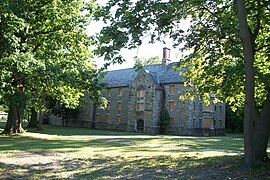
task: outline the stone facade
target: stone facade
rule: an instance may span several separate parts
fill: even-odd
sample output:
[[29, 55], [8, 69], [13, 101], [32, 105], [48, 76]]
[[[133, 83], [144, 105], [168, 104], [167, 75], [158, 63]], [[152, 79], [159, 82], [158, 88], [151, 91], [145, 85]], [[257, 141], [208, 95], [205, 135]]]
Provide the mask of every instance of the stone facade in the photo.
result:
[[[167, 65], [165, 69], [162, 64], [148, 66], [136, 73], [133, 69], [120, 70], [108, 72], [103, 80], [108, 84], [108, 88], [101, 93], [108, 101], [108, 107], [105, 109], [98, 109], [89, 99], [85, 99], [85, 105], [78, 117], [70, 122], [70, 126], [122, 131], [137, 132], [141, 132], [155, 134], [160, 132], [161, 114], [163, 109], [167, 109], [170, 117], [170, 122], [166, 129], [166, 133], [180, 135], [222, 135], [225, 131], [225, 105], [222, 103], [213, 104], [213, 96], [209, 106], [205, 106], [197, 97], [193, 100], [187, 100], [183, 101], [179, 100], [179, 96], [183, 94], [188, 87], [184, 86], [184, 78], [179, 75], [180, 71], [176, 72], [172, 71], [174, 63]], [[62, 122], [55, 117], [50, 119], [50, 123], [60, 125]]]
[[[165, 109], [168, 111], [170, 120], [169, 125], [165, 128], [165, 132], [170, 134], [185, 135], [220, 135], [225, 133], [225, 104], [221, 103], [213, 104], [214, 97], [212, 94], [210, 101], [210, 106], [205, 106], [196, 96], [194, 100], [187, 100], [183, 101], [179, 100], [180, 95], [183, 95], [187, 89], [192, 87], [183, 86], [186, 80], [181, 74], [182, 70], [174, 71], [175, 62], [167, 64], [166, 57], [164, 57], [161, 65], [159, 64], [146, 66], [137, 73], [133, 68], [106, 72], [103, 82], [107, 84], [107, 88], [101, 94], [108, 99], [108, 107], [105, 109], [99, 109], [89, 100], [87, 94], [85, 100], [85, 105], [78, 117], [70, 122], [71, 126], [92, 128], [134, 132], [154, 133], [159, 133], [161, 129], [161, 114]], [[50, 124], [61, 124], [59, 120], [51, 119]]]

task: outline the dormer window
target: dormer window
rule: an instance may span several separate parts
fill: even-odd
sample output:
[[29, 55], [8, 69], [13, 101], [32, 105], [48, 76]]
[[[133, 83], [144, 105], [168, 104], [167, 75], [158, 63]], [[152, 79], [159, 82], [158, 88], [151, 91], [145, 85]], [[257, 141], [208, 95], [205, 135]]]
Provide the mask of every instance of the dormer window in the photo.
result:
[[138, 91], [137, 89], [137, 108], [136, 106], [137, 111], [143, 111], [145, 107], [144, 108], [145, 100], [145, 91], [143, 89], [139, 89]]

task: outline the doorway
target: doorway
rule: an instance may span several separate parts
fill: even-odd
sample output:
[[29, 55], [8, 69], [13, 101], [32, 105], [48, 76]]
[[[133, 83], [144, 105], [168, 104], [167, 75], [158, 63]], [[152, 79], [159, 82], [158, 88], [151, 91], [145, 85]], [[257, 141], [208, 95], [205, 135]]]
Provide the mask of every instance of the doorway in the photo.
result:
[[141, 119], [140, 118], [137, 122], [137, 132], [143, 132], [144, 130], [144, 121]]

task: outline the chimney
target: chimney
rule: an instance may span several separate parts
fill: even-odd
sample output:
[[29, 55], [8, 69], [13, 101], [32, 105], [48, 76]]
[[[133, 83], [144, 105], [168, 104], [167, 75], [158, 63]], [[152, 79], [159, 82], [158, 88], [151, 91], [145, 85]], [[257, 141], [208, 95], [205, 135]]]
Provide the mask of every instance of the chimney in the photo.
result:
[[165, 68], [167, 64], [171, 61], [170, 58], [170, 49], [166, 47], [163, 48], [163, 53], [162, 64], [163, 68]]

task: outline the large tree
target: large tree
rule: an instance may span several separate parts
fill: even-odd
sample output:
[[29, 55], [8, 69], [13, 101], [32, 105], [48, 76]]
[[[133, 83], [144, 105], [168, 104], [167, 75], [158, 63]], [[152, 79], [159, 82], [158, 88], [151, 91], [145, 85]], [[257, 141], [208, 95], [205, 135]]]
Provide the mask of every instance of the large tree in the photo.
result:
[[[194, 85], [194, 92], [187, 93], [188, 96], [198, 92], [199, 96], [206, 100], [210, 98], [208, 93], [213, 93], [218, 95], [216, 101], [222, 101], [227, 103], [233, 108], [245, 106], [244, 129], [245, 159], [245, 164], [250, 167], [255, 165], [255, 160], [264, 160], [268, 159], [267, 152], [267, 148], [270, 126], [270, 116], [267, 114], [270, 110], [270, 78], [269, 48], [270, 28], [269, 24], [270, 20], [270, 2], [267, 0], [250, 0], [245, 2], [244, 0], [181, 0], [171, 0], [167, 1], [159, 0], [142, 0], [138, 1], [126, 0], [109, 0], [105, 7], [101, 7], [95, 14], [96, 20], [101, 20], [107, 24], [95, 38], [101, 45], [97, 48], [96, 52], [108, 60], [123, 61], [118, 52], [122, 48], [133, 48], [142, 44], [142, 41], [145, 36], [151, 36], [151, 42], [161, 40], [165, 36], [173, 40], [175, 47], [182, 46], [180, 49], [188, 54], [179, 62], [179, 66], [183, 67], [187, 69], [183, 74]], [[189, 24], [187, 32], [182, 24]]]
[[0, 5], [0, 87], [1, 101], [9, 107], [8, 120], [4, 132], [8, 134], [23, 132], [22, 126], [22, 121], [25, 108], [29, 107], [33, 108], [37, 111], [44, 112], [46, 108], [45, 104], [47, 96], [52, 97], [62, 104], [72, 108], [76, 107], [79, 103], [79, 99], [83, 96], [83, 92], [87, 91], [91, 94], [91, 98], [97, 100], [100, 94], [100, 85], [97, 79], [97, 71], [91, 59], [92, 55], [90, 48], [91, 44], [90, 39], [87, 35], [86, 30], [89, 20], [90, 12], [94, 7], [93, 2], [88, 0], [86, 4], [83, 0], [45, 0], [41, 1], [27, 0], [1, 0]]

